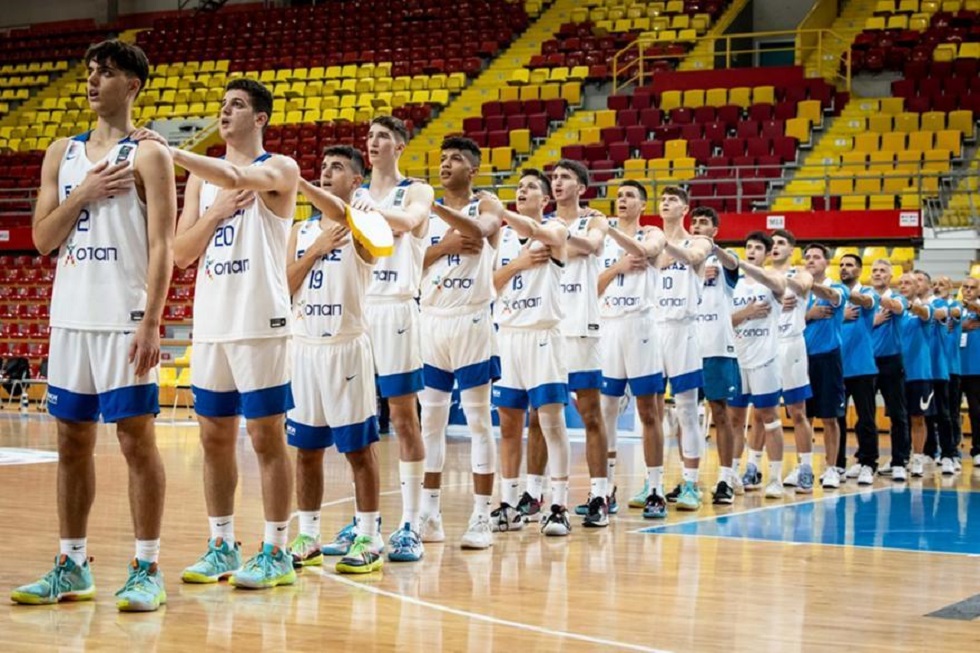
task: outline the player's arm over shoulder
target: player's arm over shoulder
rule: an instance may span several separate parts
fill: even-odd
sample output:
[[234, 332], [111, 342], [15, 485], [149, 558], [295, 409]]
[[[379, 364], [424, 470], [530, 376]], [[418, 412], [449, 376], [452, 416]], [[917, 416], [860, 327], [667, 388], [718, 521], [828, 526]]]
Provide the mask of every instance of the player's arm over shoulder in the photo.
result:
[[410, 232], [417, 237], [422, 237], [428, 229], [429, 219], [434, 199], [434, 190], [430, 184], [419, 182], [414, 182], [408, 186], [405, 196], [405, 201], [401, 209], [386, 209], [379, 211], [388, 222], [393, 232], [397, 235]]

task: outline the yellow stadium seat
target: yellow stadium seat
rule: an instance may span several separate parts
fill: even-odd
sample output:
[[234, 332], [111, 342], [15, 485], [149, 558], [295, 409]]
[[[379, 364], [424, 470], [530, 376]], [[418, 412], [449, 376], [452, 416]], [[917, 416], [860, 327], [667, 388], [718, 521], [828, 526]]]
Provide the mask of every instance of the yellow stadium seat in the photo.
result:
[[616, 111], [612, 110], [600, 110], [595, 113], [595, 126], [601, 128], [612, 127], [616, 125]]
[[624, 162], [624, 177], [627, 179], [642, 180], [646, 180], [646, 161], [643, 159], [629, 159]]
[[578, 141], [583, 144], [601, 143], [600, 129], [596, 127], [585, 127], [579, 131]]
[[896, 115], [904, 111], [904, 98], [900, 97], [887, 97], [880, 100], [880, 111], [885, 114], [890, 115]]
[[773, 86], [759, 86], [752, 89], [752, 103], [768, 103], [772, 104], [775, 103], [775, 90]]
[[510, 84], [515, 85], [521, 85], [529, 83], [530, 79], [530, 70], [523, 68], [519, 68], [514, 70], [509, 81]]
[[[861, 152], [869, 154], [878, 150], [880, 146], [880, 141], [879, 139], [883, 137], [876, 133], [859, 133], [854, 136], [853, 145], [855, 151]], [[887, 136], [888, 134], [883, 135]]]
[[874, 16], [866, 19], [864, 27], [865, 30], [884, 30], [886, 23], [885, 18], [880, 16]]
[[882, 183], [882, 177], [879, 175], [859, 175], [855, 180], [854, 190], [856, 193], [871, 194], [879, 193], [881, 191]]
[[684, 181], [694, 179], [696, 172], [695, 167], [697, 161], [693, 158], [684, 157], [673, 160], [672, 165], [672, 177], [677, 180]]
[[950, 151], [936, 148], [928, 150], [924, 152], [923, 167], [923, 171], [948, 172], [950, 168]]
[[841, 210], [867, 210], [868, 197], [864, 195], [850, 195], [841, 197]]
[[540, 100], [545, 101], [555, 99], [559, 99], [561, 96], [561, 86], [553, 83], [541, 85], [540, 94]]
[[715, 88], [707, 90], [705, 98], [705, 104], [709, 106], [720, 107], [728, 103], [728, 89], [724, 88]]
[[646, 165], [649, 178], [655, 183], [658, 181], [670, 180], [670, 161], [665, 158], [663, 159], [650, 159], [646, 161]]
[[883, 114], [877, 114], [869, 117], [868, 122], [868, 130], [877, 134], [881, 134], [891, 132], [893, 128], [893, 121], [892, 116]]
[[666, 142], [665, 149], [665, 158], [670, 160], [683, 158], [687, 157], [687, 141], [683, 139], [674, 139]]
[[948, 150], [953, 158], [959, 158], [961, 155], [961, 137], [960, 132], [953, 130], [944, 130], [936, 133], [936, 139], [935, 144], [937, 149], [941, 149]]
[[589, 70], [588, 66], [576, 66], [571, 69], [568, 76], [568, 80], [583, 82], [589, 75]]
[[578, 106], [582, 103], [581, 96], [581, 83], [569, 81], [560, 86], [561, 90], [560, 96], [566, 100], [570, 106]]
[[513, 150], [509, 147], [498, 147], [491, 150], [490, 162], [494, 169], [499, 171], [506, 170], [510, 170], [513, 166]]
[[922, 13], [916, 13], [909, 17], [909, 29], [912, 30], [922, 32], [928, 28], [930, 23], [930, 18], [928, 14]]
[[956, 45], [949, 43], [944, 43], [937, 46], [933, 52], [933, 60], [937, 62], [951, 62], [956, 58], [957, 50]]
[[682, 106], [689, 108], [698, 108], [705, 105], [705, 91], [702, 89], [684, 90], [682, 97]]
[[958, 58], [980, 58], [980, 42], [971, 41], [969, 42], [964, 42], [960, 43], [957, 55]]
[[848, 173], [835, 173], [828, 182], [828, 192], [832, 195], [847, 195], [854, 192], [854, 177]]
[[878, 0], [875, 2], [874, 13], [877, 14], [890, 14], [895, 13], [896, 9], [894, 0]]
[[918, 131], [920, 118], [919, 114], [910, 112], [903, 112], [898, 114], [894, 118], [894, 131], [898, 132], [907, 133]]
[[545, 67], [541, 69], [537, 69], [531, 70], [529, 78], [527, 83], [536, 85], [540, 85], [548, 82], [551, 71]]
[[870, 170], [874, 170], [878, 172], [885, 172], [893, 170], [895, 159], [895, 153], [891, 152], [875, 151], [870, 153], [868, 158], [869, 162], [868, 166]]
[[883, 176], [882, 181], [882, 191], [884, 192], [896, 194], [901, 192], [910, 185], [910, 181], [908, 176], [897, 175], [896, 173], [890, 171]]
[[548, 78], [541, 83], [549, 81], [561, 83], [567, 81], [569, 78], [569, 69], [566, 67], [556, 67], [551, 69]]
[[500, 88], [499, 95], [499, 99], [501, 102], [516, 101], [520, 99], [520, 91], [521, 87], [515, 86], [505, 86]]
[[466, 84], [466, 74], [459, 72], [457, 73], [452, 73], [447, 77], [446, 88], [451, 91], [460, 91]]
[[[444, 106], [449, 104], [449, 92], [445, 89], [438, 89], [430, 92], [429, 103], [439, 106]], [[413, 102], [414, 100], [414, 94], [413, 96]]]
[[948, 129], [960, 131], [968, 137], [972, 137], [974, 130], [974, 125], [972, 117], [972, 112], [969, 110], [958, 110], [948, 113]]
[[847, 118], [841, 117], [841, 122], [838, 123], [842, 133], [853, 134], [858, 134], [868, 131], [868, 125], [866, 118], [859, 116]]
[[729, 103], [737, 105], [746, 109], [752, 102], [751, 96], [752, 90], [747, 87], [736, 87], [729, 90]]
[[518, 154], [528, 154], [531, 150], [531, 146], [530, 131], [527, 129], [519, 129], [510, 131], [509, 136], [509, 143], [511, 148]]
[[916, 131], [910, 133], [908, 136], [907, 148], [913, 150], [920, 150], [924, 151], [932, 149], [934, 142], [934, 136], [932, 132], [922, 131]]
[[663, 92], [661, 96], [660, 109], [665, 112], [682, 106], [682, 92], [675, 90], [669, 90]]
[[430, 102], [430, 93], [426, 90], [419, 90], [412, 92], [411, 101], [414, 104], [426, 104]]
[[922, 152], [902, 149], [896, 153], [896, 170], [910, 172], [916, 172], [920, 165], [922, 157]]
[[896, 247], [891, 251], [890, 258], [893, 263], [913, 263], [915, 256], [915, 251], [913, 247]]
[[937, 132], [946, 129], [946, 114], [938, 111], [932, 111], [921, 114], [921, 131]]
[[904, 15], [893, 15], [888, 17], [886, 24], [886, 29], [897, 29], [904, 30], [908, 28], [909, 18]]
[[919, 11], [919, 0], [900, 0], [899, 5], [897, 11], [901, 13], [913, 14]]
[[881, 149], [884, 151], [899, 152], [906, 148], [906, 134], [899, 132], [888, 133], [881, 136]]
[[868, 157], [867, 152], [856, 150], [845, 152], [840, 155], [840, 163], [842, 173], [857, 174], [865, 169]]
[[785, 136], [796, 137], [801, 143], [810, 141], [810, 135], [811, 121], [807, 118], [791, 118], [786, 121], [784, 129]]

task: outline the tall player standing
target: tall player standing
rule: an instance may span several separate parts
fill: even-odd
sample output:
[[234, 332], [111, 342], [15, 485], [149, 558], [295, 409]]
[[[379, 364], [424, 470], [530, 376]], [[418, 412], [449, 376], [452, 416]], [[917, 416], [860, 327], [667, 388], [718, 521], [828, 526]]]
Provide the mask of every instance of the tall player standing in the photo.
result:
[[[389, 555], [392, 560], [411, 561], [421, 559], [423, 552], [420, 518], [425, 454], [418, 414], [418, 393], [423, 387], [418, 298], [430, 209], [434, 195], [432, 187], [422, 182], [405, 178], [398, 169], [398, 162], [408, 140], [408, 132], [402, 120], [389, 116], [378, 116], [370, 124], [367, 141], [368, 156], [372, 167], [370, 183], [355, 192], [353, 206], [360, 210], [376, 210], [386, 219], [394, 234], [394, 250], [392, 255], [377, 261], [367, 292], [365, 310], [381, 396], [387, 399], [390, 409], [390, 419], [399, 440], [399, 471], [403, 508], [400, 524], [411, 524], [409, 531], [399, 527], [389, 539]], [[356, 537], [353, 523], [341, 530], [333, 542], [324, 547], [324, 553], [345, 555]]]
[[138, 47], [112, 40], [95, 45], [86, 52], [88, 100], [98, 120], [92, 132], [56, 141], [46, 152], [33, 224], [33, 241], [43, 255], [60, 248], [51, 304], [51, 336], [48, 378], [48, 410], [57, 419], [58, 445], [57, 501], [61, 551], [52, 570], [36, 582], [13, 589], [11, 600], [24, 604], [49, 604], [64, 600], [90, 600], [96, 593], [87, 551], [87, 523], [95, 493], [94, 451], [99, 417], [113, 424], [128, 467], [130, 504], [136, 537], [136, 552], [125, 586], [116, 593], [119, 610], [152, 612], [167, 600], [158, 563], [166, 475], [155, 440], [154, 417], [159, 411], [157, 378], [160, 344], [158, 330], [172, 270], [176, 194], [171, 156], [159, 143], [133, 143], [132, 105], [148, 79], [149, 63]]
[[908, 304], [908, 309], [900, 318], [900, 339], [906, 376], [904, 389], [909, 420], [912, 452], [909, 474], [913, 478], [921, 478], [924, 474], [926, 431], [926, 418], [934, 413], [934, 394], [931, 349], [931, 334], [934, 311], [933, 307], [919, 298], [919, 286], [914, 273], [904, 273], [899, 280], [899, 291]]
[[567, 374], [559, 325], [563, 316], [560, 286], [566, 260], [567, 228], [557, 220], [543, 223], [543, 212], [550, 194], [550, 184], [542, 172], [531, 169], [523, 171], [517, 190], [517, 214], [506, 210], [499, 201], [492, 202], [488, 208], [507, 223], [501, 235], [493, 281], [498, 295], [493, 307], [500, 349], [501, 378], [493, 387], [492, 396], [500, 417], [501, 441], [501, 506], [492, 514], [494, 530], [520, 530], [525, 516], [519, 509], [518, 494], [523, 430], [529, 407], [536, 411], [551, 463], [552, 507], [541, 528], [546, 535], [563, 536], [569, 533], [566, 509], [570, 453], [564, 412], [568, 397]]
[[[494, 296], [493, 267], [500, 236], [500, 219], [486, 210], [494, 202], [474, 196], [473, 181], [480, 167], [481, 150], [473, 140], [451, 136], [442, 142], [440, 177], [446, 195], [433, 205], [429, 231], [430, 245], [425, 254], [421, 292], [422, 327], [427, 336], [422, 343], [425, 387], [421, 396], [423, 434], [426, 451], [424, 491], [427, 496], [423, 538], [427, 541], [444, 540], [438, 502], [446, 445], [445, 439], [454, 384], [459, 389], [461, 406], [471, 435], [471, 464], [474, 492], [474, 508], [460, 545], [467, 549], [485, 549], [492, 546], [491, 506], [496, 458], [496, 443], [493, 435], [491, 411], [491, 381], [499, 376], [499, 362], [496, 358], [495, 335], [490, 309]], [[460, 237], [479, 245], [479, 252], [467, 253], [460, 250]]]
[[381, 568], [384, 542], [379, 533], [380, 477], [376, 443], [379, 439], [373, 362], [363, 305], [375, 258], [361, 243], [351, 238], [346, 219], [350, 198], [363, 181], [364, 161], [360, 152], [349, 146], [333, 146], [324, 152], [319, 189], [301, 179], [299, 187], [321, 213], [295, 226], [289, 236], [287, 276], [293, 301], [292, 386], [296, 406], [287, 413], [286, 433], [290, 444], [297, 447], [296, 477], [300, 532], [290, 547], [294, 565], [321, 564], [322, 556], [319, 538], [320, 505], [323, 498], [323, 461], [325, 448], [335, 445], [351, 465], [355, 490], [355, 540], [346, 555], [335, 565], [339, 573], [368, 573]]
[[[219, 117], [219, 132], [228, 149], [225, 158], [211, 158], [172, 148], [175, 163], [191, 172], [175, 243], [175, 261], [182, 269], [199, 260], [195, 293], [191, 381], [204, 451], [204, 485], [211, 532], [207, 552], [181, 575], [186, 583], [211, 583], [228, 576], [233, 585], [249, 588], [266, 588], [295, 582], [295, 573], [287, 549], [293, 477], [284, 436], [284, 413], [293, 406], [288, 374], [287, 351], [289, 340], [290, 303], [286, 274], [286, 247], [296, 203], [299, 169], [291, 158], [264, 152], [263, 134], [272, 112], [272, 93], [260, 83], [245, 78], [232, 80], [226, 88]], [[233, 517], [237, 480], [236, 447], [240, 414], [244, 418], [261, 470], [265, 529], [260, 551], [241, 567]], [[146, 130], [140, 130], [139, 138], [163, 138]]]

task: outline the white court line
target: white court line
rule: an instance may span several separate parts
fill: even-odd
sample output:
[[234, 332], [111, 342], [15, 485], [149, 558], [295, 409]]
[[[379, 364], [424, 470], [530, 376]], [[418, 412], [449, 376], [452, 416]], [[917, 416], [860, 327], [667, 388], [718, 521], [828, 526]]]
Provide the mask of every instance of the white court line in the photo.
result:
[[458, 609], [400, 594], [357, 582], [336, 574], [330, 574], [321, 569], [306, 568], [336, 582], [382, 596], [414, 605], [439, 611], [461, 617], [484, 622], [499, 626], [508, 627], [554, 637], [560, 637], [589, 643], [607, 647], [651, 653], [669, 653], [664, 650], [594, 637], [582, 634], [551, 629], [530, 624], [502, 619], [483, 614]]

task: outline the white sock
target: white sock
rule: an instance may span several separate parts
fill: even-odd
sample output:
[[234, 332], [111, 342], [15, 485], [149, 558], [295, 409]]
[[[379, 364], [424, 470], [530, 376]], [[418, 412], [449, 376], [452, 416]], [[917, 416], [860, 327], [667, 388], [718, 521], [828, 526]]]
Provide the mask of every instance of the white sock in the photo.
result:
[[60, 553], [68, 557], [79, 566], [84, 565], [87, 559], [87, 538], [82, 538], [78, 539], [60, 539]]
[[733, 472], [733, 475], [737, 475], [739, 471], [740, 465], [740, 457], [735, 457], [733, 456], [731, 468]]
[[590, 481], [590, 498], [600, 497], [605, 498], [609, 495], [609, 483], [607, 478], [592, 478]]
[[286, 549], [288, 542], [288, 530], [289, 520], [281, 522], [276, 522], [266, 521], [265, 524], [263, 542], [277, 547], [281, 549]]
[[213, 540], [220, 538], [234, 545], [235, 540], [234, 519], [233, 515], [218, 517], [208, 517], [210, 527], [211, 539]]
[[136, 547], [135, 556], [137, 560], [152, 563], [157, 563], [159, 559], [160, 547], [160, 538], [153, 540], [136, 540]]
[[376, 511], [372, 512], [361, 512], [359, 511], [355, 513], [355, 529], [358, 536], [362, 535], [374, 538], [380, 533], [380, 512]]
[[648, 488], [650, 492], [655, 491], [663, 497], [663, 469], [662, 465], [657, 467], [647, 467], [647, 478]]
[[314, 511], [298, 511], [299, 523], [299, 533], [315, 539], [317, 539], [321, 536], [320, 522], [321, 514], [319, 510]]
[[699, 468], [690, 468], [684, 467], [682, 473], [682, 477], [685, 482], [691, 482], [689, 483], [697, 484], [699, 477]]
[[427, 515], [436, 516], [440, 514], [441, 510], [441, 489], [435, 489], [423, 488], [422, 501], [422, 512]]
[[770, 461], [770, 480], [772, 481], [781, 482], [782, 460], [778, 461]]
[[474, 510], [473, 508], [474, 515], [482, 516], [489, 520], [492, 504], [492, 496], [488, 495], [474, 495]]
[[733, 474], [732, 468], [728, 467], [719, 467], [719, 482], [723, 481], [730, 485], [731, 482], [731, 478]]
[[812, 467], [812, 460], [813, 456], [812, 452], [808, 453], [801, 453], [799, 456], [801, 465], [807, 465]]
[[418, 530], [419, 516], [421, 509], [422, 485], [424, 474], [424, 461], [407, 462], [399, 461], [399, 473], [401, 481], [401, 488], [403, 511], [400, 526], [409, 523], [413, 530]]
[[545, 477], [542, 475], [537, 475], [527, 474], [527, 493], [535, 499], [540, 500], [543, 495], [544, 491]]
[[552, 493], [552, 504], [566, 507], [568, 500], [568, 480], [559, 480], [551, 479]]
[[607, 459], [607, 478], [608, 484], [610, 488], [614, 486], [614, 478], [615, 470], [617, 462], [617, 458], [613, 456], [609, 456]]
[[761, 468], [761, 464], [763, 456], [763, 451], [758, 451], [749, 449], [749, 463], [754, 464], [757, 468]]
[[502, 503], [505, 503], [512, 507], [516, 507], [519, 499], [519, 478], [501, 478], [501, 497]]

